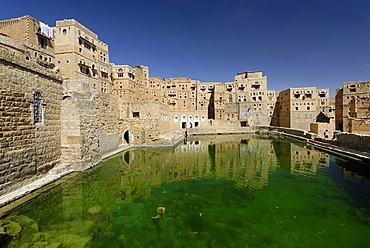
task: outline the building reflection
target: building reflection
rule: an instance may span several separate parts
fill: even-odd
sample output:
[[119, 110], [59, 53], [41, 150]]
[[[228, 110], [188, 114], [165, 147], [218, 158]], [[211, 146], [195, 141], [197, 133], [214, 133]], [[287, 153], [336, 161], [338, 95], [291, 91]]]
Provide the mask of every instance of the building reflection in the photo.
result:
[[257, 189], [261, 189], [268, 184], [268, 176], [270, 170], [275, 170], [277, 164], [275, 151], [271, 139], [267, 138], [258, 138], [252, 134], [247, 136], [221, 136], [191, 137], [185, 144], [181, 144], [173, 150], [142, 150], [128, 151], [120, 157], [120, 190], [119, 201], [124, 201], [129, 202], [137, 198], [146, 198], [150, 196], [151, 187], [157, 187], [166, 182], [183, 181], [212, 178], [233, 181], [237, 187], [245, 187]]
[[119, 157], [120, 171], [120, 193], [117, 200], [129, 202], [137, 198], [149, 198], [152, 187], [158, 187], [163, 183], [212, 178], [233, 181], [237, 187], [260, 189], [268, 185], [269, 173], [273, 171], [278, 167], [286, 168], [292, 174], [297, 174], [309, 176], [314, 176], [319, 166], [329, 166], [329, 158], [326, 153], [298, 144], [282, 141], [277, 137], [259, 136], [261, 135], [249, 135], [219, 136], [192, 136], [184, 143], [171, 150], [130, 150]]
[[327, 167], [329, 166], [329, 156], [324, 152], [314, 149], [310, 149], [305, 146], [301, 145], [293, 144], [292, 142], [291, 147], [291, 174], [303, 174], [309, 176], [316, 175], [318, 167], [322, 166]]
[[[36, 205], [44, 204], [56, 207], [48, 208], [33, 208], [27, 204], [22, 208], [29, 208], [28, 217], [42, 225], [52, 225], [52, 229], [62, 229], [61, 237], [66, 234], [74, 234], [73, 238], [81, 242], [85, 240], [99, 240], [99, 236], [85, 238], [92, 233], [98, 233], [112, 229], [112, 217], [117, 209], [129, 202], [150, 197], [153, 189], [158, 188], [165, 183], [185, 181], [214, 179], [233, 182], [235, 187], [253, 189], [262, 189], [269, 184], [269, 176], [277, 170], [284, 170], [293, 175], [316, 176], [320, 167], [328, 167], [330, 158], [326, 153], [288, 139], [279, 137], [250, 134], [250, 135], [190, 137], [186, 143], [180, 145], [173, 149], [151, 149], [129, 150], [108, 160], [95, 168], [71, 177], [60, 185], [42, 195], [35, 200]], [[336, 164], [343, 167], [344, 176], [356, 178], [363, 172], [350, 170], [347, 163], [337, 160]]]
[[293, 143], [291, 139], [283, 138], [279, 139], [275, 139], [273, 142], [277, 156], [278, 162], [278, 167], [282, 169], [288, 170], [292, 174], [303, 175], [313, 177], [311, 176], [315, 176], [319, 167], [328, 167], [330, 158], [327, 153], [306, 145], [302, 143]]

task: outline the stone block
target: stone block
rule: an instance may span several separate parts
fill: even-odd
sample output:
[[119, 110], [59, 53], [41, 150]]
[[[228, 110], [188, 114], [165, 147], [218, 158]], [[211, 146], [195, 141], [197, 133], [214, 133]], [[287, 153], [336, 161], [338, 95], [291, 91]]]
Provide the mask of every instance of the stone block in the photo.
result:
[[67, 139], [67, 143], [70, 144], [81, 144], [81, 136], [68, 136]]

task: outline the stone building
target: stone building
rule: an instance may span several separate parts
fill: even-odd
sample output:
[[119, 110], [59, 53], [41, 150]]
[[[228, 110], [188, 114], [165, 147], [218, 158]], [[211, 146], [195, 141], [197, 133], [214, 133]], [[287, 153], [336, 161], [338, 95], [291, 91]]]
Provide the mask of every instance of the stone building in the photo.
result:
[[235, 78], [233, 82], [201, 82], [197, 80], [192, 80], [188, 78], [170, 78], [164, 79], [156, 77], [150, 77], [147, 92], [153, 100], [167, 105], [170, 113], [173, 113], [173, 121], [177, 123], [180, 117], [179, 127], [183, 129], [191, 127], [209, 126], [211, 125], [226, 126], [230, 125], [235, 126], [268, 125], [270, 124], [276, 99], [276, 95], [275, 91], [267, 89], [267, 77], [262, 75], [262, 71], [255, 71], [239, 73]]
[[132, 67], [128, 65], [116, 65], [112, 64], [111, 76], [113, 88], [112, 89], [112, 94], [127, 102], [146, 102], [151, 101], [146, 96], [145, 88], [147, 87], [149, 78], [149, 68], [146, 66], [138, 66]]
[[369, 133], [370, 129], [369, 121], [369, 117], [370, 107], [368, 99], [370, 98], [370, 82], [346, 82], [343, 84], [343, 88], [337, 90], [336, 94], [335, 105], [335, 114], [336, 120], [335, 124], [336, 130], [347, 132]]
[[351, 99], [350, 106], [349, 128], [350, 133], [366, 134], [370, 134], [370, 97], [363, 97], [361, 98]]
[[[73, 19], [57, 21], [55, 27], [51, 27], [29, 16], [0, 21], [0, 78], [1, 82], [0, 95], [0, 119], [4, 124], [0, 126], [0, 193], [23, 180], [46, 172], [57, 165], [76, 166], [87, 166], [97, 163], [106, 155], [132, 144], [139, 145], [157, 143], [170, 144], [182, 137], [188, 129], [220, 130], [233, 128], [245, 131], [254, 126], [267, 126], [272, 125], [299, 129], [321, 133], [323, 128], [330, 128], [334, 118], [334, 109], [338, 127], [348, 131], [365, 133], [370, 130], [368, 122], [369, 96], [369, 83], [345, 83], [343, 89], [338, 92], [335, 106], [329, 98], [329, 91], [325, 89], [318, 90], [314, 87], [288, 89], [279, 93], [268, 89], [266, 76], [260, 71], [250, 71], [238, 73], [231, 82], [203, 82], [185, 77], [165, 78], [150, 76], [148, 66], [117, 65], [110, 63], [108, 45], [100, 40], [98, 35]], [[267, 173], [267, 167], [262, 170]]]
[[26, 46], [25, 56], [26, 60], [31, 60], [46, 68], [54, 68], [55, 66], [54, 34], [53, 29], [46, 24], [39, 21], [30, 16], [25, 16], [23, 17], [0, 21], [0, 35], [5, 36], [18, 41]]
[[[333, 105], [330, 105], [329, 90], [327, 89], [317, 89], [314, 87], [308, 87], [304, 88], [290, 88], [279, 93], [277, 100], [274, 118], [272, 121], [272, 125], [291, 128], [299, 129], [308, 131], [311, 130], [310, 124], [319, 122], [334, 123], [332, 119], [333, 117]], [[330, 127], [331, 131], [334, 129]]]
[[273, 112], [275, 107], [276, 99], [276, 92], [273, 90], [268, 90], [267, 85], [267, 77], [262, 75], [262, 71], [254, 71], [250, 72], [239, 73], [234, 79], [235, 87], [237, 88], [236, 93], [235, 99], [238, 104], [238, 112], [239, 118], [241, 122], [246, 121], [246, 124], [251, 125], [265, 126], [269, 126], [272, 120]]
[[112, 93], [112, 82], [110, 78], [111, 68], [109, 61], [108, 45], [98, 39], [98, 35], [94, 33], [75, 20], [71, 19], [69, 20], [65, 20], [57, 21], [54, 29], [55, 39], [55, 56], [56, 64], [61, 72], [64, 80], [73, 80], [88, 79], [95, 91], [105, 93]]
[[[36, 52], [43, 56], [53, 56], [41, 45], [36, 47], [29, 42], [22, 42], [0, 35], [0, 151], [0, 195], [11, 190], [20, 184], [25, 183], [31, 178], [45, 173], [60, 163], [61, 157], [61, 112], [62, 90], [62, 78], [54, 71], [46, 68], [40, 60], [32, 56]], [[32, 18], [26, 17], [20, 20], [14, 20], [17, 26], [19, 21], [33, 24], [28, 30], [27, 36], [35, 38], [36, 43], [39, 36], [37, 25]]]

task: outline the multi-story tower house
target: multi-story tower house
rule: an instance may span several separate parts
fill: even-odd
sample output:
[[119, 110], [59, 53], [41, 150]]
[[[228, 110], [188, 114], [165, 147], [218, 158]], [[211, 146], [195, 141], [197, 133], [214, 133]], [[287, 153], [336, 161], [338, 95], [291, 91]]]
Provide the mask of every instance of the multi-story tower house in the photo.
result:
[[85, 27], [74, 19], [56, 21], [55, 34], [55, 56], [58, 66], [62, 73], [63, 78], [69, 80], [90, 79], [91, 87], [98, 92], [107, 93], [112, 93], [112, 85], [110, 76], [111, 72], [111, 67], [109, 61], [108, 45], [99, 40], [97, 35]]
[[[168, 78], [150, 77], [146, 89], [146, 98], [153, 102], [158, 102], [167, 106], [170, 117], [174, 123], [170, 123], [171, 125], [175, 125], [174, 128], [178, 128], [178, 124], [182, 129], [196, 127], [200, 126], [200, 121], [205, 121], [205, 116], [207, 115], [207, 111], [210, 92], [214, 89], [212, 84], [210, 90], [206, 87], [201, 88], [199, 80], [193, 80], [189, 78], [180, 77], [172, 78]], [[203, 92], [200, 97], [199, 92]], [[201, 96], [203, 98], [199, 100]]]
[[343, 131], [343, 113], [344, 115], [343, 106], [343, 88], [341, 88], [336, 90], [335, 101], [335, 129], [339, 131]]
[[147, 66], [136, 66], [133, 68], [127, 65], [116, 65], [112, 64], [112, 71], [111, 75], [113, 86], [112, 90], [112, 94], [117, 96], [127, 102], [143, 102], [149, 100], [145, 96], [145, 87], [148, 83], [149, 74], [149, 70]]
[[192, 85], [193, 81], [191, 79], [187, 78], [177, 77], [178, 78], [171, 79], [171, 88], [168, 92], [168, 96], [172, 95], [173, 96], [177, 95], [177, 103], [173, 105], [172, 104], [170, 109], [173, 109], [185, 111], [189, 111], [193, 112], [195, 109], [195, 101], [196, 97], [195, 94], [191, 94], [192, 90]]
[[235, 97], [238, 103], [238, 114], [242, 125], [246, 124], [253, 125], [270, 125], [275, 105], [276, 99], [276, 92], [273, 90], [267, 90], [267, 77], [262, 75], [262, 71], [252, 71], [248, 72], [238, 73], [234, 78], [234, 85], [236, 89], [236, 93]]
[[197, 105], [196, 109], [203, 112], [206, 119], [213, 120], [217, 119], [216, 118], [217, 110], [222, 109], [216, 105], [221, 103], [225, 97], [224, 98], [225, 93], [223, 90], [223, 83], [207, 82], [200, 82], [197, 84], [196, 91], [196, 101]]
[[[336, 105], [335, 109], [336, 125], [336, 129], [342, 131], [349, 132], [347, 131], [354, 132], [358, 131], [363, 132], [370, 129], [369, 123], [366, 122], [366, 115], [362, 114], [358, 114], [353, 111], [358, 110], [358, 106], [363, 105], [360, 109], [365, 109], [368, 102], [366, 99], [370, 98], [370, 82], [345, 82], [342, 89], [337, 90], [335, 103]], [[351, 125], [351, 121], [356, 122], [355, 118], [356, 119], [362, 119], [362, 127], [359, 127], [360, 123]], [[370, 109], [370, 106], [366, 108]]]
[[370, 97], [364, 97], [360, 98], [352, 99], [350, 105], [349, 131], [355, 133], [366, 134], [370, 134]]
[[279, 93], [279, 96], [277, 100], [279, 107], [278, 113], [276, 116], [278, 119], [278, 126], [306, 130], [310, 130], [310, 123], [316, 122], [317, 110], [317, 96], [315, 87], [308, 87], [306, 88], [290, 88]]
[[53, 28], [48, 26], [48, 25], [37, 20], [30, 16], [23, 16], [23, 17], [0, 21], [0, 34], [19, 41], [27, 47], [27, 52], [26, 59], [31, 60], [36, 62], [40, 65], [46, 68], [51, 68], [51, 69], [55, 67], [54, 44], [54, 35]]
[[[200, 126], [201, 118], [204, 122], [207, 109], [205, 106], [206, 105], [206, 98], [199, 104], [198, 99], [199, 97], [197, 93], [200, 86], [200, 82], [196, 80], [191, 80], [190, 78], [178, 77], [176, 78], [172, 78], [166, 81], [166, 85], [162, 85], [162, 88], [164, 88], [164, 93], [165, 101], [168, 104], [170, 113], [171, 113], [175, 122], [178, 117], [179, 119], [181, 129], [182, 128], [191, 128]], [[207, 95], [209, 90], [201, 90], [205, 92], [207, 91]]]
[[215, 96], [215, 109], [216, 113], [215, 116], [215, 120], [222, 121], [238, 121], [238, 114], [237, 91], [237, 87], [235, 82], [226, 82], [221, 84], [217, 85], [216, 90], [217, 90]]
[[329, 95], [329, 89], [319, 89], [315, 92], [317, 92], [317, 107], [316, 111], [318, 115], [317, 116], [317, 122], [323, 122], [334, 123], [335, 115], [335, 104], [334, 99], [330, 98]]
[[135, 98], [135, 94], [134, 96], [133, 89], [135, 84], [134, 79], [134, 75], [133, 70], [130, 66], [126, 65], [118, 65], [112, 64], [112, 84], [113, 82], [112, 94], [117, 96], [127, 102], [132, 102]]
[[135, 80], [138, 87], [138, 89], [136, 89], [136, 94], [140, 94], [137, 97], [137, 101], [142, 102], [149, 102], [151, 99], [146, 98], [146, 87], [148, 86], [149, 76], [149, 70], [148, 66], [139, 65], [134, 67], [135, 76]]
[[[150, 78], [149, 76], [148, 84], [146, 88], [146, 96], [148, 100], [150, 99], [154, 102], [159, 102], [164, 104], [168, 103], [166, 101], [167, 97], [164, 90], [166, 86], [166, 81], [169, 81], [169, 79], [167, 79], [156, 77], [151, 76]], [[174, 99], [173, 104], [177, 102]]]
[[[279, 93], [279, 95], [277, 99], [276, 108], [273, 115], [273, 119], [271, 125], [299, 129], [307, 131], [311, 130], [311, 123], [323, 122], [328, 123], [332, 123], [334, 107], [333, 102], [329, 100], [329, 89], [320, 89], [318, 90], [314, 87], [307, 87], [305, 88], [290, 88]], [[325, 128], [329, 128], [329, 126], [325, 126]]]

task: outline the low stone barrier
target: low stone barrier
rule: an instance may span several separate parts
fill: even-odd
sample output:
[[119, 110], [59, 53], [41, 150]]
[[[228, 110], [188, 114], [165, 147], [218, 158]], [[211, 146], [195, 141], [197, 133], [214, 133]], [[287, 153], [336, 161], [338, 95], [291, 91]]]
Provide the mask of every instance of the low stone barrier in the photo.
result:
[[348, 148], [366, 152], [370, 152], [370, 135], [362, 135], [349, 133], [343, 132], [345, 133], [338, 133], [336, 136], [336, 141], [337, 145]]
[[336, 133], [336, 134], [333, 140], [325, 140], [318, 138], [316, 134], [301, 130], [294, 129], [281, 127], [267, 126], [254, 127], [257, 132], [276, 132], [281, 133], [286, 135], [306, 142], [321, 148], [330, 150], [364, 159], [369, 160], [370, 158], [370, 135], [364, 135], [348, 133]]

